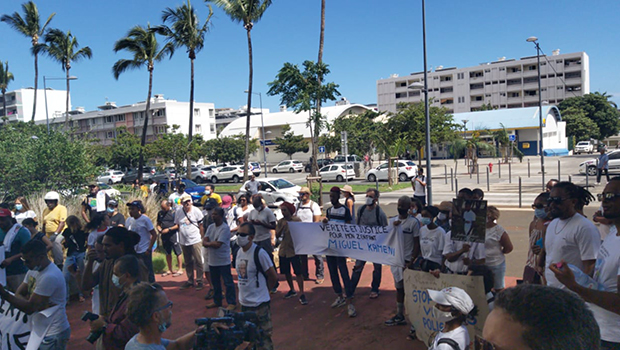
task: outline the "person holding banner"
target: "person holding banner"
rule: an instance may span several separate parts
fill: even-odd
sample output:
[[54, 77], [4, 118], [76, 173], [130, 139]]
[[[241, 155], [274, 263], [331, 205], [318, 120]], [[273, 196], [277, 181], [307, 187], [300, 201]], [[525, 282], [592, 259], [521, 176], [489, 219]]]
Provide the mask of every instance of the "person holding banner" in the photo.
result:
[[276, 223], [276, 237], [282, 239], [279, 249], [280, 272], [285, 275], [290, 290], [283, 298], [288, 299], [297, 295], [293, 282], [291, 271], [291, 265], [295, 274], [298, 286], [301, 294], [299, 300], [302, 305], [308, 304], [304, 291], [304, 278], [302, 272], [301, 264], [299, 256], [295, 254], [295, 250], [294, 243], [292, 239], [288, 224], [289, 221], [298, 222], [302, 221], [295, 215], [295, 206], [288, 202], [283, 202], [280, 206], [281, 212], [283, 217]]
[[[319, 205], [310, 199], [311, 193], [310, 189], [307, 187], [302, 187], [298, 192], [300, 201], [297, 205], [296, 209], [297, 215], [302, 222], [319, 222], [321, 218], [322, 213]], [[316, 284], [322, 284], [324, 281], [324, 266], [323, 257], [320, 255], [313, 255], [315, 267]], [[301, 264], [302, 274], [305, 280], [309, 280], [308, 259], [308, 255], [301, 255], [299, 256]]]
[[420, 233], [420, 248], [421, 254], [414, 263], [414, 268], [428, 272], [442, 269], [443, 261], [443, 252], [445, 244], [446, 235], [445, 231], [433, 222], [439, 211], [437, 207], [431, 206], [427, 206], [422, 211], [422, 217]]
[[5, 259], [0, 262], [0, 268], [5, 269], [6, 275], [6, 286], [8, 290], [15, 292], [22, 282], [28, 270], [21, 259], [22, 255], [20, 251], [25, 244], [30, 240], [31, 236], [29, 231], [23, 226], [19, 224], [12, 218], [12, 214], [10, 210], [4, 208], [0, 208], [0, 244], [3, 246]]
[[478, 311], [471, 298], [463, 289], [456, 287], [449, 287], [438, 291], [429, 289], [428, 292], [431, 299], [436, 303], [432, 311], [434, 318], [441, 323], [443, 323], [443, 327], [437, 334], [428, 350], [460, 350], [469, 349], [470, 339], [468, 331], [465, 325], [468, 316], [476, 316]]
[[485, 243], [485, 250], [486, 254], [485, 261], [486, 266], [493, 272], [494, 278], [494, 288], [497, 293], [504, 289], [505, 285], [505, 278], [506, 264], [505, 255], [509, 253], [513, 250], [513, 246], [509, 237], [504, 228], [496, 223], [497, 219], [499, 219], [500, 213], [498, 209], [494, 206], [487, 206], [487, 213], [486, 234]]

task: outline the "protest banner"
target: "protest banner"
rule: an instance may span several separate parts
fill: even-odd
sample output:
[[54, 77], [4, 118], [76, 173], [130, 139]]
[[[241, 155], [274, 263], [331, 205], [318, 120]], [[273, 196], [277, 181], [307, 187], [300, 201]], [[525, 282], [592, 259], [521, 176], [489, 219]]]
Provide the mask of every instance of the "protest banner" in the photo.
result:
[[486, 234], [487, 202], [485, 201], [453, 199], [452, 218], [451, 239], [454, 241], [460, 241], [472, 243], [484, 243]]
[[294, 244], [296, 254], [300, 255], [305, 254], [347, 257], [392, 266], [404, 266], [404, 260], [401, 240], [391, 227], [354, 225], [341, 223], [312, 223], [288, 222], [290, 231]]
[[428, 293], [428, 289], [435, 290], [439, 290], [449, 287], [459, 287], [466, 291], [472, 299], [478, 310], [478, 315], [475, 317], [469, 316], [467, 319], [467, 326], [470, 337], [470, 349], [474, 349], [474, 342], [476, 334], [481, 336], [484, 324], [489, 312], [484, 290], [483, 276], [470, 276], [450, 274], [442, 274], [437, 278], [427, 272], [417, 271], [407, 269], [404, 273], [405, 303], [407, 315], [416, 332], [417, 338], [428, 346], [433, 341], [435, 336], [442, 328], [443, 324], [434, 318], [432, 311], [435, 304], [431, 299]]
[[15, 308], [10, 304], [4, 300], [0, 299], [0, 349], [26, 349], [30, 336], [31, 329], [30, 318], [27, 314]]

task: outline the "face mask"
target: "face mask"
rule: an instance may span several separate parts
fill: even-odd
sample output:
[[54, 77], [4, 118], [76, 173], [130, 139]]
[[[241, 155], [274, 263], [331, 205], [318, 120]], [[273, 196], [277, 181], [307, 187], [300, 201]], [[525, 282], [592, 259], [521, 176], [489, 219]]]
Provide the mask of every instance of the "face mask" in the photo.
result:
[[374, 199], [370, 197], [366, 197], [365, 204], [368, 206], [372, 206], [374, 203]]
[[109, 208], [108, 206], [107, 211], [109, 213], [113, 213], [114, 212], [114, 208]]
[[113, 274], [112, 277], [112, 283], [118, 288], [122, 288], [121, 284], [120, 283], [120, 278], [117, 276]]
[[19, 211], [21, 211], [23, 209], [23, 205], [21, 204], [15, 204], [15, 209]]
[[163, 323], [158, 325], [158, 330], [161, 332], [159, 333], [164, 333], [167, 329], [171, 327], [171, 321], [166, 321]]
[[439, 213], [438, 215], [438, 219], [441, 221], [445, 221], [447, 218], [447, 214], [443, 213]]
[[547, 217], [547, 213], [544, 208], [539, 208], [541, 209], [536, 208], [538, 209], [535, 209], [535, 216], [540, 219], [543, 219]]
[[398, 212], [400, 216], [404, 216], [408, 214], [408, 210], [405, 208], [397, 208]]
[[452, 312], [444, 312], [440, 310], [436, 307], [434, 307], [432, 311], [433, 316], [436, 320], [445, 324], [446, 323], [456, 318], [456, 317], [452, 315]]
[[415, 208], [411, 209], [410, 210], [410, 214], [413, 216], [417, 214], [417, 209]]
[[205, 195], [207, 195], [207, 196], [211, 194], [211, 191], [207, 190], [205, 191]]
[[424, 216], [421, 220], [422, 225], [426, 226], [430, 224], [431, 224], [432, 220], [429, 218], [425, 217]]
[[249, 243], [249, 239], [248, 236], [238, 236], [237, 239], [237, 243], [240, 247], [244, 247], [245, 246]]

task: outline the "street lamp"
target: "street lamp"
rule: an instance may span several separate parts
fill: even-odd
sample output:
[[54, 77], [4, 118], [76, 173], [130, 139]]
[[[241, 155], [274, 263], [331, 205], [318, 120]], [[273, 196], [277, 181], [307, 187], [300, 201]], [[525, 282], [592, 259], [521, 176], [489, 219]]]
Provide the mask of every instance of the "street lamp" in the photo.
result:
[[542, 190], [545, 191], [545, 168], [543, 146], [543, 124], [542, 101], [541, 76], [540, 65], [540, 48], [537, 37], [532, 36], [526, 39], [527, 42], [531, 42], [535, 45], [537, 52], [537, 58], [538, 84], [539, 106], [539, 136], [540, 140], [539, 147], [539, 151], [541, 162], [542, 186]]
[[[44, 84], [44, 93], [45, 105], [46, 117], [47, 131], [49, 135], [49, 120], [48, 113], [47, 94], [46, 81], [49, 80], [75, 80], [79, 79], [75, 76], [63, 77], [49, 77], [43, 76]], [[68, 118], [68, 115], [66, 115], [65, 118]], [[67, 93], [69, 93], [68, 90]]]
[[415, 82], [408, 86], [409, 89], [421, 89], [424, 93], [425, 111], [426, 133], [425, 131], [426, 141], [426, 160], [427, 176], [426, 174], [427, 203], [432, 206], [432, 192], [431, 159], [430, 123], [429, 106], [427, 78], [427, 64], [426, 41], [425, 11], [425, 0], [422, 0], [422, 13], [423, 35], [423, 48], [424, 70], [424, 83]]
[[[262, 130], [261, 134], [262, 138], [263, 153], [264, 159], [264, 174], [266, 179], [267, 177], [266, 149], [265, 138], [264, 122], [263, 118], [262, 99], [262, 94], [259, 92], [252, 92], [252, 94], [257, 95], [259, 96], [261, 115], [261, 122]], [[250, 118], [251, 114], [251, 106], [248, 106], [248, 116], [246, 117]], [[245, 89], [244, 93], [248, 93], [250, 91], [246, 90]]]

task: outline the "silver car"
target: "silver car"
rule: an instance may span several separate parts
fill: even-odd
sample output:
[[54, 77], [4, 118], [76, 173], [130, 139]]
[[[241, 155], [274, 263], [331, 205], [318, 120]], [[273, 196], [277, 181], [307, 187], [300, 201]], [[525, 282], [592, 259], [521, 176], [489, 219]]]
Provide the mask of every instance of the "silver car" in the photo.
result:
[[345, 171], [345, 164], [341, 164], [331, 164], [324, 167], [319, 170], [319, 176], [321, 177], [321, 181], [336, 181], [341, 182], [345, 181], [345, 178], [352, 181], [355, 177], [355, 172], [352, 164], [346, 164], [347, 169]]

